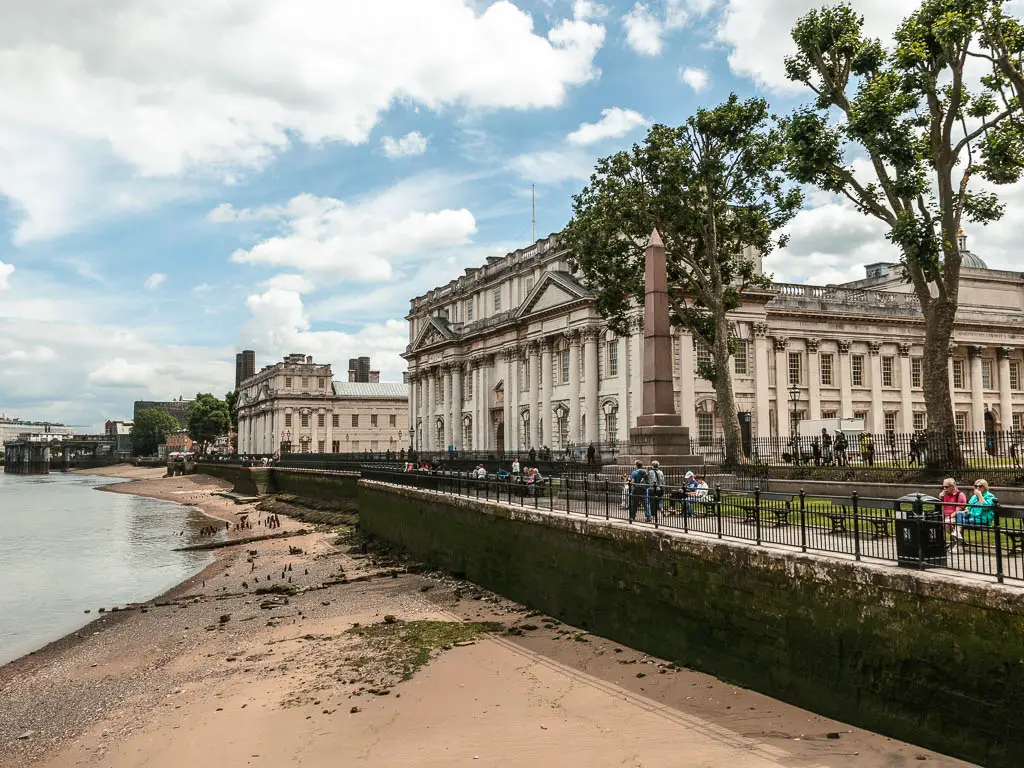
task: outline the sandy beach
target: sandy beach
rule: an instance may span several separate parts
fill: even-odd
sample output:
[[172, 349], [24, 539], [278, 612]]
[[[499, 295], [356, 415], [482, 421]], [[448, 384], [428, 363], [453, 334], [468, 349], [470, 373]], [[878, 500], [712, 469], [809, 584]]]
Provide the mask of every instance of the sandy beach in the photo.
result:
[[[917, 765], [964, 766], [962, 762], [839, 723], [637, 652], [563, 624], [462, 581], [364, 551], [356, 539], [281, 516], [281, 528], [267, 531], [258, 508], [213, 495], [227, 486], [205, 475], [162, 479], [163, 470], [117, 467], [91, 474], [110, 474], [130, 481], [103, 489], [192, 504], [231, 527], [230, 538], [307, 530], [307, 534], [219, 548], [212, 566], [166, 595], [141, 607], [107, 613], [75, 634], [0, 669], [0, 765], [4, 767], [180, 768], [184, 766], [516, 766], [544, 764], [576, 766], [861, 766], [875, 768]], [[253, 529], [233, 530], [245, 514]]]

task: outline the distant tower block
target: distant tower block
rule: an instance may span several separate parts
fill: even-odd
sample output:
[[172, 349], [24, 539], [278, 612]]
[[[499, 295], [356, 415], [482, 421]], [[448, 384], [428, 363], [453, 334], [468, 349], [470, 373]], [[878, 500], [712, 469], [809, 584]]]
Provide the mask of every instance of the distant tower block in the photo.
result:
[[348, 382], [363, 383], [379, 383], [379, 371], [371, 370], [371, 362], [368, 356], [349, 359], [348, 374]]
[[252, 350], [244, 350], [236, 355], [236, 368], [235, 389], [238, 390], [242, 382], [255, 375], [256, 370], [255, 359], [255, 352]]

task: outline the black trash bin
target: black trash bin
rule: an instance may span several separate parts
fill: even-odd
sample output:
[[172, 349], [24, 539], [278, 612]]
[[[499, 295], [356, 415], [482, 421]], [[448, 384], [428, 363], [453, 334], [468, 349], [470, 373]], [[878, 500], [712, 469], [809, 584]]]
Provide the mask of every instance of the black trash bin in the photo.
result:
[[946, 565], [946, 542], [944, 520], [941, 501], [933, 496], [921, 494], [909, 494], [896, 500], [895, 505], [897, 516], [895, 523], [898, 566], [922, 569], [928, 567], [940, 567]]

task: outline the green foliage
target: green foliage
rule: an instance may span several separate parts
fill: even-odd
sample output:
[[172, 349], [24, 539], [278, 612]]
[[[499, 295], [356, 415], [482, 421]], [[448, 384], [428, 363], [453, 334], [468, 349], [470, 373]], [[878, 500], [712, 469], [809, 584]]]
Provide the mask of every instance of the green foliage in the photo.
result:
[[238, 407], [237, 403], [239, 394], [237, 389], [225, 394], [224, 400], [228, 408], [230, 417], [230, 424], [237, 429], [238, 421]]
[[132, 447], [134, 455], [145, 456], [157, 453], [158, 446], [165, 441], [167, 435], [178, 432], [181, 428], [177, 419], [165, 410], [157, 408], [139, 410], [134, 419], [134, 424], [131, 430]]
[[230, 420], [228, 404], [209, 393], [199, 393], [188, 409], [187, 418], [187, 427], [189, 436], [197, 445], [197, 450], [200, 454], [204, 453], [210, 444], [219, 437], [227, 433]]
[[[964, 219], [981, 225], [1001, 218], [1004, 209], [993, 192], [976, 188], [979, 180], [999, 185], [1017, 182], [1024, 171], [1024, 147], [1020, 109], [1024, 88], [1020, 65], [1024, 41], [1019, 22], [1003, 15], [1004, 0], [923, 0], [918, 9], [900, 24], [890, 49], [863, 34], [863, 18], [846, 4], [814, 10], [799, 19], [792, 33], [798, 53], [786, 60], [787, 76], [812, 90], [817, 99], [782, 122], [790, 156], [788, 168], [794, 179], [846, 197], [862, 212], [886, 223], [889, 238], [899, 249], [904, 270], [920, 302], [935, 349], [947, 348], [958, 301], [961, 254], [957, 236]], [[948, 390], [939, 402], [928, 400], [929, 424], [953, 424]], [[965, 66], [973, 57], [987, 62], [989, 70], [976, 86], [965, 74]]]

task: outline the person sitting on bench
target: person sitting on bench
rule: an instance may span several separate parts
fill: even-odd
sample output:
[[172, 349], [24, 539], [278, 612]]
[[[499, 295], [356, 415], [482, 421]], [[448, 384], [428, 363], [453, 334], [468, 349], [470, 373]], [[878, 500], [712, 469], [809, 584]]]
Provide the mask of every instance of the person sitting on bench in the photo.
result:
[[994, 519], [994, 511], [995, 497], [989, 490], [989, 485], [985, 479], [977, 479], [973, 487], [973, 495], [968, 504], [966, 510], [956, 513], [957, 530], [954, 532], [954, 536], [962, 545], [965, 541], [962, 530], [962, 525], [981, 526], [990, 526]]

